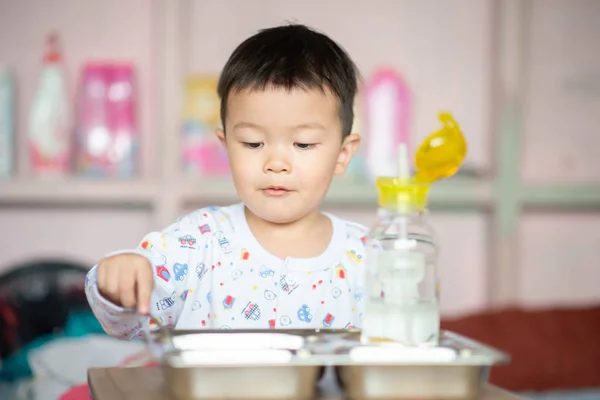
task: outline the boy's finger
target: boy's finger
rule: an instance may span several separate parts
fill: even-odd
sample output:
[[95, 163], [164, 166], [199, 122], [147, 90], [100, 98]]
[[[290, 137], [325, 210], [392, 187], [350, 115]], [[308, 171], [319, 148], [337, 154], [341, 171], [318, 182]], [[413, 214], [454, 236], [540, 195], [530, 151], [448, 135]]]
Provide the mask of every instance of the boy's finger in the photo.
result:
[[153, 281], [152, 272], [151, 268], [139, 268], [137, 272], [137, 302], [138, 312], [143, 315], [147, 315], [149, 312], [149, 306], [151, 295]]
[[119, 290], [120, 302], [123, 308], [133, 308], [136, 304], [136, 299], [137, 295], [135, 290], [136, 282], [136, 276], [132, 271], [128, 273], [124, 273], [120, 276], [119, 285]]
[[120, 306], [120, 295], [119, 291], [120, 287], [119, 280], [120, 282], [120, 277], [117, 271], [112, 268], [108, 268], [105, 272], [104, 290], [107, 295], [109, 300]]
[[106, 266], [99, 264], [96, 270], [96, 284], [99, 290], [102, 291], [104, 290], [106, 286], [106, 281], [105, 283], [106, 278], [105, 267]]

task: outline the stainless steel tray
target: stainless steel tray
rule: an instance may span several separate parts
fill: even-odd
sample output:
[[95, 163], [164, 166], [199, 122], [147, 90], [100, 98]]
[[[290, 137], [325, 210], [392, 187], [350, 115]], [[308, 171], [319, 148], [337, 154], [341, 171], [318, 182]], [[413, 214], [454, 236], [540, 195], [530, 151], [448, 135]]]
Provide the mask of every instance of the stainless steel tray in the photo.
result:
[[[324, 389], [330, 393], [337, 391], [352, 399], [476, 399], [491, 365], [508, 362], [508, 357], [499, 351], [454, 333], [442, 330], [439, 346], [423, 348], [409, 348], [392, 344], [367, 345], [360, 344], [360, 331], [356, 330], [234, 330], [172, 331], [153, 334], [147, 338], [147, 343], [164, 370], [167, 381], [175, 398], [186, 400], [213, 399], [300, 399], [316, 398], [320, 389]], [[336, 378], [321, 382], [325, 367], [334, 368]]]

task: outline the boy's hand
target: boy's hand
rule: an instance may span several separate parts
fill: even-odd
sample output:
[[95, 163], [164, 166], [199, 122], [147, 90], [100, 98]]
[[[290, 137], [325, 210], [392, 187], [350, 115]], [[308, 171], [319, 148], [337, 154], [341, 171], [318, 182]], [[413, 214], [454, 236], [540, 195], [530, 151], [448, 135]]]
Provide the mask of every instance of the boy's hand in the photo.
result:
[[101, 261], [97, 268], [97, 283], [100, 294], [115, 304], [125, 308], [132, 308], [137, 306], [137, 309], [140, 314], [147, 315], [149, 311], [149, 306], [151, 294], [153, 287], [153, 276], [151, 263], [143, 256], [136, 254], [120, 254], [105, 259]]

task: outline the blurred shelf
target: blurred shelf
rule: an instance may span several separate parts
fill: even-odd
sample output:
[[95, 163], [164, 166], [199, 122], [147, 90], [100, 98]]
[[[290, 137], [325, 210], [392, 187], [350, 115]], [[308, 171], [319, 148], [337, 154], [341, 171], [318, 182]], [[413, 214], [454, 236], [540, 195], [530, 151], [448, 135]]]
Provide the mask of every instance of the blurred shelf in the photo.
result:
[[522, 185], [520, 192], [522, 205], [525, 207], [540, 208], [600, 208], [600, 184], [536, 184]]
[[213, 204], [218, 205], [223, 205], [235, 203], [240, 201], [235, 190], [232, 180], [224, 177], [222, 178], [196, 177], [198, 178], [186, 178], [177, 185], [180, 198], [180, 202], [186, 205], [205, 206]]
[[0, 205], [51, 206], [64, 206], [68, 205], [83, 206], [116, 206], [125, 205], [152, 207], [155, 200], [158, 187], [155, 183], [133, 180], [134, 181], [100, 180], [84, 179], [71, 177], [65, 178], [22, 178], [11, 180], [0, 181]]
[[[195, 178], [172, 183], [167, 189], [157, 182], [140, 180], [96, 180], [70, 177], [68, 178], [24, 178], [0, 181], [0, 206], [35, 206], [124, 207], [131, 206], [149, 208], [157, 207], [166, 193], [176, 204], [190, 206], [223, 205], [231, 204], [240, 201], [231, 180], [226, 178]], [[522, 185], [517, 192], [522, 207], [539, 208], [600, 208], [600, 185], [594, 184], [537, 184], [535, 185]], [[457, 177], [438, 182], [432, 186], [429, 203], [431, 209], [487, 209], [493, 207], [496, 196], [501, 197], [495, 190], [492, 180], [460, 177]], [[362, 181], [347, 181], [340, 179], [333, 182], [325, 200], [325, 205], [348, 207], [377, 207], [377, 194], [373, 183]]]
[[[433, 186], [430, 195], [430, 205], [434, 208], [458, 207], [463, 208], [485, 208], [492, 204], [492, 187], [490, 182], [479, 179], [453, 178], [446, 181], [440, 181]], [[196, 181], [190, 180], [180, 186], [180, 194], [182, 203], [190, 205], [205, 205], [213, 203], [227, 204], [239, 201], [231, 179], [200, 179]], [[364, 181], [355, 181], [334, 180], [325, 199], [325, 205], [342, 206], [370, 206], [375, 207], [377, 203], [377, 194], [374, 184]]]

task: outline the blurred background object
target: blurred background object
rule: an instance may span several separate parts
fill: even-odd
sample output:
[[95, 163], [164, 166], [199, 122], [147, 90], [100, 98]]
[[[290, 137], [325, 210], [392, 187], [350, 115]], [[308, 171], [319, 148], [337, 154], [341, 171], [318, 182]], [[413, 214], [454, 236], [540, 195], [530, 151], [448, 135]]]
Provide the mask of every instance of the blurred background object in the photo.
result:
[[[448, 325], [513, 353], [513, 364], [491, 376], [508, 389], [537, 391], [532, 396], [587, 396], [600, 383], [584, 371], [600, 371], [600, 336], [591, 324], [600, 301], [600, 158], [596, 152], [600, 144], [600, 54], [596, 42], [600, 35], [600, 2], [593, 0], [444, 0], [303, 1], [115, 0], [0, 0], [0, 173], [1, 275], [27, 263], [61, 260], [88, 268], [109, 251], [135, 245], [146, 232], [165, 226], [181, 214], [206, 205], [223, 205], [238, 201], [227, 172], [226, 155], [218, 149], [211, 131], [220, 124], [214, 85], [222, 66], [236, 45], [259, 29], [289, 22], [303, 23], [330, 35], [351, 54], [363, 75], [355, 126], [370, 143], [367, 86], [380, 70], [394, 71], [402, 80], [407, 113], [401, 125], [412, 147], [438, 128], [437, 112], [449, 109], [464, 130], [469, 149], [465, 165], [456, 176], [435, 186], [431, 195], [431, 222], [439, 235], [442, 315]], [[72, 117], [61, 139], [69, 136], [69, 169], [52, 178], [36, 176], [36, 165], [29, 152], [29, 122], [32, 114], [58, 107], [56, 102], [43, 100], [52, 107], [35, 108], [43, 66], [44, 44], [51, 33], [59, 37], [67, 110]], [[375, 219], [376, 192], [365, 171], [369, 155], [364, 150], [352, 165], [351, 174], [335, 181], [326, 199], [326, 211], [369, 225]], [[530, 329], [542, 317], [544, 330]], [[53, 136], [43, 136], [56, 146]]]

